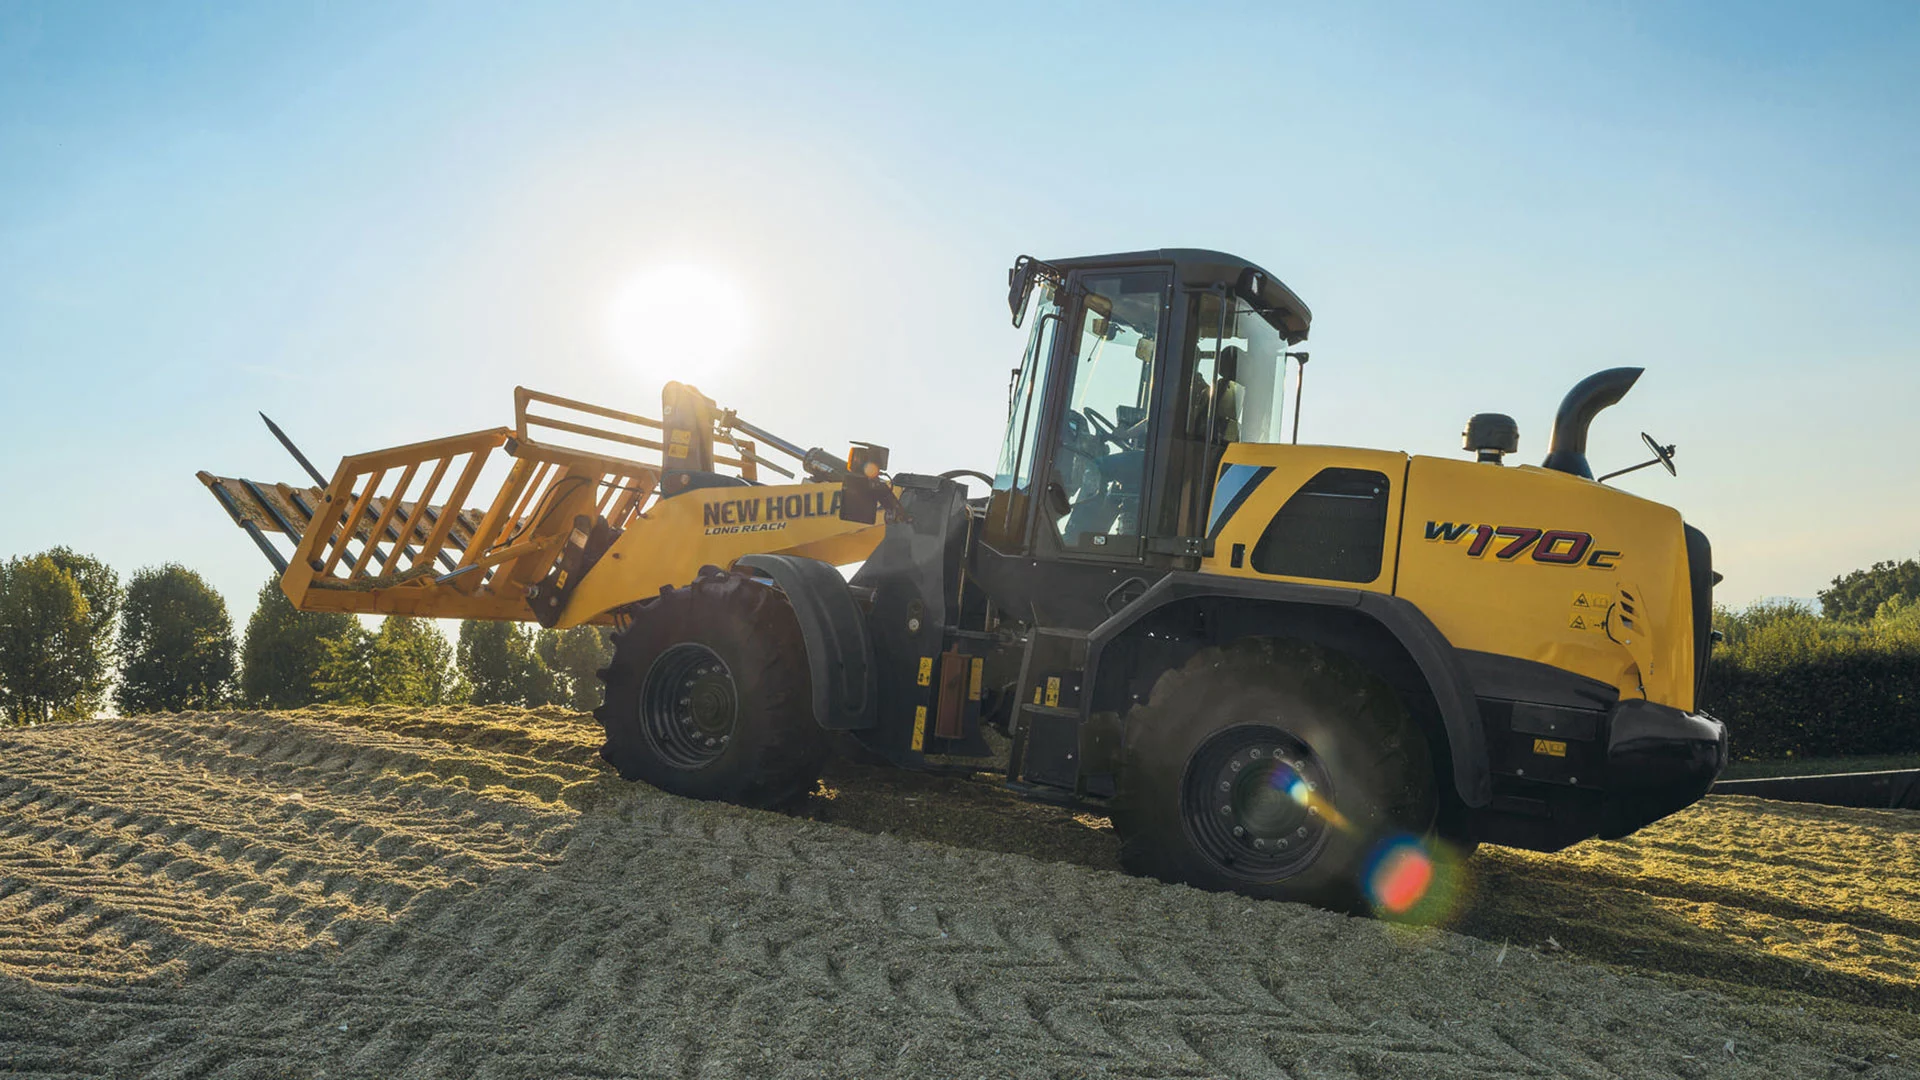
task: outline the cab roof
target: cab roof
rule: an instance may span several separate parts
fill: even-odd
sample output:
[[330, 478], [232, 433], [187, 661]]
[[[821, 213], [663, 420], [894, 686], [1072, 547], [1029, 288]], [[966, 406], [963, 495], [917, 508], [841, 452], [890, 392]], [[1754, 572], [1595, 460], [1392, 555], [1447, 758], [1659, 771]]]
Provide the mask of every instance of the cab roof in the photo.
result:
[[1310, 310], [1286, 284], [1262, 267], [1232, 254], [1206, 249], [1175, 248], [1116, 253], [1045, 261], [1048, 265], [1063, 272], [1157, 264], [1171, 264], [1181, 285], [1191, 287], [1222, 286], [1232, 288], [1278, 319], [1276, 324], [1285, 330], [1290, 344], [1306, 339], [1312, 318]]

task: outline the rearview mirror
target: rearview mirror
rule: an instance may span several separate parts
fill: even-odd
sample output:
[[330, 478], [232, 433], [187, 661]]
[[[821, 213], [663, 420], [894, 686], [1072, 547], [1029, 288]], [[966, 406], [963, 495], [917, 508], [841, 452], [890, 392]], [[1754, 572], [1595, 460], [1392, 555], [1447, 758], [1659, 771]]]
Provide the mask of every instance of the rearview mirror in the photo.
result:
[[1033, 285], [1036, 262], [1031, 256], [1021, 255], [1009, 270], [1009, 292], [1008, 299], [1014, 327], [1018, 328], [1023, 321], [1024, 313]]

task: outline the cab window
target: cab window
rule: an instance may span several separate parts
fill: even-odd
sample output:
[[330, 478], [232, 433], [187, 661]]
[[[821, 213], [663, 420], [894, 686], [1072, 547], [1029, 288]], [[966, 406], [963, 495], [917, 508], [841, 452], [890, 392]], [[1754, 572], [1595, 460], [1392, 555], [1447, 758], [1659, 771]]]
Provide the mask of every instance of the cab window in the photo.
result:
[[1048, 488], [1048, 510], [1065, 549], [1094, 553], [1136, 553], [1145, 477], [1154, 366], [1170, 279], [1164, 270], [1090, 275], [1079, 282], [1084, 295], [1074, 341], [1065, 361], [1071, 364]]

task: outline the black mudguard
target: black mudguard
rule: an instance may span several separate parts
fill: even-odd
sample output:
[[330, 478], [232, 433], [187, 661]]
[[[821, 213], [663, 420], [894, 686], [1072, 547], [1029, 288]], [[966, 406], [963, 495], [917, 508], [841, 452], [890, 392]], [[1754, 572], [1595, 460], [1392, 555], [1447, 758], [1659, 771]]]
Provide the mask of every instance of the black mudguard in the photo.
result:
[[872, 727], [877, 719], [874, 660], [865, 617], [838, 569], [819, 560], [789, 555], [757, 554], [738, 559], [736, 566], [770, 578], [786, 594], [803, 634], [811, 679], [814, 718], [827, 730], [858, 730]]
[[1154, 612], [1184, 602], [1216, 597], [1250, 601], [1296, 609], [1347, 609], [1379, 626], [1403, 650], [1431, 692], [1448, 739], [1455, 792], [1466, 807], [1486, 806], [1492, 795], [1485, 736], [1472, 685], [1455, 650], [1436, 627], [1412, 603], [1393, 596], [1354, 589], [1306, 585], [1185, 572], [1170, 573], [1090, 634], [1086, 681], [1089, 686], [1102, 687], [1100, 664], [1109, 646]]

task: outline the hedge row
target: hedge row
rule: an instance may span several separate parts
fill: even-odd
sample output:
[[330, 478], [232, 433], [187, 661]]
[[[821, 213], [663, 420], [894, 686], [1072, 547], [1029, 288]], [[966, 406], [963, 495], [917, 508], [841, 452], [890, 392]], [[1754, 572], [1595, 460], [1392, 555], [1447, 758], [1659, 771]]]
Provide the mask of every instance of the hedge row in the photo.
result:
[[1715, 650], [1701, 705], [1729, 724], [1734, 757], [1744, 759], [1920, 753], [1920, 603], [1889, 600], [1871, 620], [1853, 622], [1819, 617], [1810, 608], [1792, 603], [1760, 604], [1741, 612], [1717, 612], [1716, 625], [1728, 639]]

